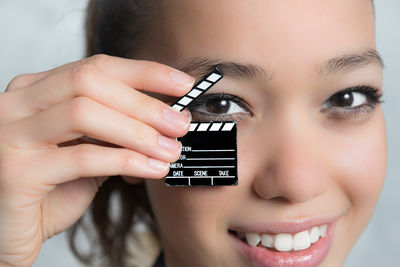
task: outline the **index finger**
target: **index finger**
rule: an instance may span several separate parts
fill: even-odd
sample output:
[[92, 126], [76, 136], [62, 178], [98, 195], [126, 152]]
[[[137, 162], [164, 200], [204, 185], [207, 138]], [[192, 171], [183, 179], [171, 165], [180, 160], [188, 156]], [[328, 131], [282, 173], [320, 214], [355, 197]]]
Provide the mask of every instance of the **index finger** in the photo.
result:
[[152, 61], [142, 60], [138, 60], [122, 58], [105, 55], [96, 55], [86, 59], [80, 64], [86, 64], [93, 65], [112, 77], [121, 81], [133, 88], [150, 92], [163, 94], [163, 92], [168, 92], [168, 95], [179, 96], [185, 94], [193, 85], [196, 79], [181, 71], [166, 65]]
[[117, 101], [115, 107], [119, 106], [123, 103], [131, 101], [128, 111], [135, 104], [135, 100], [139, 100], [138, 95], [135, 89], [147, 92], [171, 96], [180, 96], [185, 94], [191, 88], [194, 83], [195, 79], [183, 72], [163, 64], [149, 61], [127, 59], [103, 55], [98, 55], [76, 62], [68, 64], [35, 76], [39, 80], [19, 90], [13, 92], [9, 92], [4, 102], [3, 109], [7, 111], [7, 116], [3, 116], [3, 121], [14, 121], [34, 114], [41, 110], [45, 109], [59, 103], [78, 96], [87, 96], [96, 99], [105, 104]]

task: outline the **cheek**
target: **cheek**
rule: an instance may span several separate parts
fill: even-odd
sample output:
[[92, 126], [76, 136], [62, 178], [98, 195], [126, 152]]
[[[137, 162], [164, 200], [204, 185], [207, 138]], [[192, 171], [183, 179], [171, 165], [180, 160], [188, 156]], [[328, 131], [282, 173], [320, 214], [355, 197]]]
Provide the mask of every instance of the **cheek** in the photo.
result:
[[345, 192], [353, 204], [353, 208], [357, 210], [364, 210], [372, 213], [382, 188], [385, 176], [386, 162], [386, 144], [385, 131], [384, 130], [366, 131], [358, 136], [338, 143], [332, 148], [337, 156], [334, 162], [334, 168], [338, 170], [337, 181]]
[[225, 206], [229, 204], [230, 187], [190, 187], [166, 187], [163, 180], [146, 180], [146, 187], [153, 210], [160, 228], [163, 242], [174, 249], [182, 251], [190, 251], [187, 255], [200, 259], [206, 255], [212, 255], [218, 250], [218, 246], [221, 242], [221, 230], [225, 228], [223, 217]]
[[357, 134], [339, 138], [330, 144], [329, 148], [332, 152], [331, 161], [331, 179], [336, 188], [340, 191], [340, 195], [346, 199], [348, 207], [344, 219], [337, 227], [337, 232], [341, 234], [336, 237], [337, 241], [336, 244], [342, 244], [339, 246], [335, 246], [333, 250], [340, 254], [347, 254], [351, 249], [366, 227], [373, 213], [385, 179], [386, 161], [386, 140], [384, 123], [383, 120], [368, 128], [357, 132]]
[[[371, 117], [370, 121], [358, 126], [348, 126], [344, 128], [331, 128], [318, 131], [323, 128], [313, 128], [308, 134], [314, 139], [312, 147], [304, 147], [304, 153], [312, 153], [317, 156], [320, 173], [317, 174], [327, 176], [332, 183], [338, 185], [340, 189], [353, 204], [358, 207], [366, 206], [370, 208], [375, 205], [381, 191], [385, 177], [386, 163], [386, 134], [383, 114], [378, 110], [375, 116]], [[268, 131], [264, 132], [248, 131], [243, 130], [242, 137], [238, 141], [238, 163], [239, 183], [251, 183], [255, 175], [260, 172], [260, 168], [265, 168], [269, 163], [274, 161], [276, 144], [280, 144], [287, 141], [278, 137], [269, 135]], [[253, 134], [246, 134], [250, 132]]]

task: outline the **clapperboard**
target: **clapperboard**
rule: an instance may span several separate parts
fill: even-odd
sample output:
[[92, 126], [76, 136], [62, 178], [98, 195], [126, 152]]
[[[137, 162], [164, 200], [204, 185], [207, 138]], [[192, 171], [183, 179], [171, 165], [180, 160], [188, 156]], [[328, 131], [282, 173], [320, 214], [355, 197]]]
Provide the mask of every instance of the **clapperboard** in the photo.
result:
[[[178, 161], [170, 164], [170, 170], [165, 179], [166, 186], [226, 186], [238, 184], [237, 171], [237, 126], [235, 121], [228, 122], [192, 122], [188, 134], [178, 139], [182, 144], [182, 152]], [[176, 101], [172, 106], [176, 110], [181, 111], [187, 107], [193, 100], [201, 95], [219, 81], [223, 76], [219, 70], [217, 68], [194, 86], [190, 92]]]
[[182, 152], [178, 161], [170, 164], [170, 171], [165, 180], [166, 184], [172, 186], [208, 186], [237, 185], [237, 174], [236, 122], [205, 122], [197, 123], [192, 123], [188, 134], [178, 140], [182, 142]]

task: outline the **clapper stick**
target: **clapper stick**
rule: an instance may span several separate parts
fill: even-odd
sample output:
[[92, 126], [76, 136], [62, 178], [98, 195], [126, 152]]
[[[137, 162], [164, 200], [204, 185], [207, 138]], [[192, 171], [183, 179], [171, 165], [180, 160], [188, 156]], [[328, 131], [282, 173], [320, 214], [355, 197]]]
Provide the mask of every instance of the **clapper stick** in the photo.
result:
[[177, 109], [175, 110], [181, 111], [191, 104], [193, 100], [197, 98], [203, 94], [219, 81], [219, 80], [223, 78], [223, 77], [222, 73], [217, 69], [219, 68], [215, 68], [212, 72], [207, 75], [194, 86], [188, 93], [177, 100], [172, 106], [172, 108]]
[[[225, 186], [238, 184], [237, 171], [237, 143], [236, 136], [237, 128], [235, 120], [227, 122], [191, 122], [188, 134], [178, 139], [182, 144], [182, 152], [178, 161], [170, 164], [170, 170], [165, 179], [166, 186]], [[172, 106], [175, 110], [182, 111], [187, 107], [197, 98], [203, 94], [220, 80], [223, 78], [222, 73], [216, 68], [201, 80], [185, 95], [177, 100]]]

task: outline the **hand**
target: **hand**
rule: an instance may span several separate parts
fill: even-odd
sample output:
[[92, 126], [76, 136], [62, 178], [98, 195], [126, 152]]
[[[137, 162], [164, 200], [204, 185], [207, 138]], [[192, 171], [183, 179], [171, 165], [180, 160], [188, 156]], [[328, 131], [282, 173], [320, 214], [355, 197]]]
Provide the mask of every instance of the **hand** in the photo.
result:
[[177, 112], [161, 101], [137, 90], [172, 96], [180, 96], [186, 93], [194, 83], [193, 78], [170, 67], [153, 62], [123, 59], [102, 55], [98, 55], [45, 72], [18, 76], [9, 85], [5, 93], [0, 94], [0, 266], [31, 266], [36, 259], [43, 242], [54, 235], [67, 229], [79, 219], [88, 207], [102, 183], [110, 176], [117, 175], [147, 178], [163, 178], [168, 172], [168, 163], [177, 160], [180, 154], [181, 145], [175, 138], [185, 135], [189, 128], [190, 118], [184, 113]]

